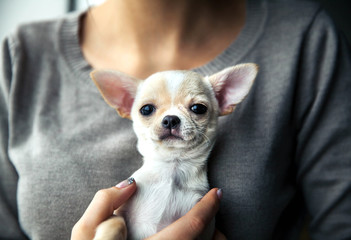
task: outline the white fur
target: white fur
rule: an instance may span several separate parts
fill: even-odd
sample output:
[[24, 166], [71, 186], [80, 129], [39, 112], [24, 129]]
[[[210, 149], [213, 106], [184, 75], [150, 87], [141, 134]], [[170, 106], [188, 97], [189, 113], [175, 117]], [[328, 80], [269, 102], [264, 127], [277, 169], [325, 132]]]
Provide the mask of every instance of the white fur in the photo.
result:
[[165, 77], [165, 81], [166, 81], [169, 93], [170, 93], [174, 96], [177, 92], [183, 81], [185, 77], [185, 74], [182, 72], [167, 72], [164, 77]]

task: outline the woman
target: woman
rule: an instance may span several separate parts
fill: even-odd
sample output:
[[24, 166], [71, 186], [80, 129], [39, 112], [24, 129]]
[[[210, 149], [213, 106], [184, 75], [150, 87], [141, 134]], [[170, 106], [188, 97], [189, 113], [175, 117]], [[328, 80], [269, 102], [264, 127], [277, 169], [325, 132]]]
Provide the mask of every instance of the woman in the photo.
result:
[[[298, 239], [304, 218], [308, 214], [310, 221], [310, 235], [316, 239], [338, 239], [351, 237], [350, 222], [351, 198], [350, 193], [349, 162], [351, 137], [350, 118], [351, 59], [349, 49], [326, 14], [316, 4], [296, 2], [272, 3], [252, 0], [224, 1], [137, 1], [109, 0], [104, 4], [78, 16], [74, 15], [60, 20], [23, 26], [4, 43], [4, 79], [2, 86], [0, 110], [1, 122], [1, 190], [0, 211], [2, 237], [41, 239], [68, 239], [74, 224], [72, 239], [91, 238], [97, 225], [112, 213], [111, 203], [115, 208], [134, 192], [135, 183], [122, 189], [113, 187], [99, 192], [83, 215], [95, 192], [125, 179], [142, 164], [135, 148], [135, 139], [129, 121], [119, 118], [103, 101], [88, 75], [93, 68], [112, 68], [142, 79], [154, 72], [169, 69], [192, 69], [206, 76], [237, 63], [254, 62], [260, 66], [260, 71], [250, 94], [232, 115], [221, 119], [217, 143], [209, 160], [209, 184], [224, 189], [220, 209], [216, 217], [217, 227], [228, 239]], [[184, 229], [177, 223], [166, 230], [168, 237], [190, 235], [187, 239], [192, 239], [214, 215], [220, 201], [213, 189], [180, 223], [193, 219], [201, 223], [196, 229]], [[105, 201], [98, 200], [107, 194], [112, 197]], [[91, 218], [95, 213], [102, 217]], [[84, 233], [88, 226], [90, 230], [89, 234]]]

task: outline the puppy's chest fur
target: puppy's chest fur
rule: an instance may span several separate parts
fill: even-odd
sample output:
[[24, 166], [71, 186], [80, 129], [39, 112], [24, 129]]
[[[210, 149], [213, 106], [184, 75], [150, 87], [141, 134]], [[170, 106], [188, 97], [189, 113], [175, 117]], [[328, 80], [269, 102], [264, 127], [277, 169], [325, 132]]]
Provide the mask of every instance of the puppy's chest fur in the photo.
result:
[[146, 164], [132, 175], [136, 179], [138, 179], [138, 187], [137, 191], [130, 201], [124, 207], [122, 212], [127, 222], [128, 235], [130, 239], [143, 239], [151, 234], [159, 231], [187, 213], [201, 198], [208, 190], [208, 183], [205, 169], [199, 169], [191, 164], [180, 161], [175, 161], [170, 163], [165, 163], [157, 167]]

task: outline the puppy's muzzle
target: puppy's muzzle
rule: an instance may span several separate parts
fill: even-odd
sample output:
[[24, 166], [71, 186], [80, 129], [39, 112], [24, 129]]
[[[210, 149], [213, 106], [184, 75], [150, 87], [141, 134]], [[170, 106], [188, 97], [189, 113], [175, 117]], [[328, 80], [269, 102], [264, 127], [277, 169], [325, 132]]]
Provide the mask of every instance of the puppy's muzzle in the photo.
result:
[[166, 129], [174, 129], [178, 128], [181, 122], [181, 119], [180, 121], [179, 117], [172, 115], [168, 115], [164, 117], [162, 121], [162, 127]]

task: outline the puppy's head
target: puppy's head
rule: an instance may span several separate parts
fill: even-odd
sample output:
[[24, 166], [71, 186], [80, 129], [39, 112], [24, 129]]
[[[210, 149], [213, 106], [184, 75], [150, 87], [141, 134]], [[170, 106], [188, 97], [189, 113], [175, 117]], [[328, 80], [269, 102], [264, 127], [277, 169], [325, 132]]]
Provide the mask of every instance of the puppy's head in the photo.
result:
[[115, 108], [121, 117], [132, 119], [134, 128], [138, 138], [139, 151], [144, 155], [149, 151], [188, 151], [192, 149], [197, 149], [200, 145], [208, 147], [212, 145], [216, 130], [218, 116], [230, 114], [238, 103], [242, 101], [247, 94], [257, 74], [257, 66], [253, 64], [242, 64], [225, 69], [220, 72], [208, 77], [204, 77], [194, 72], [188, 71], [168, 71], [156, 73], [145, 80], [136, 79], [119, 72], [100, 70], [92, 72], [91, 76], [105, 100], [111, 107]]

